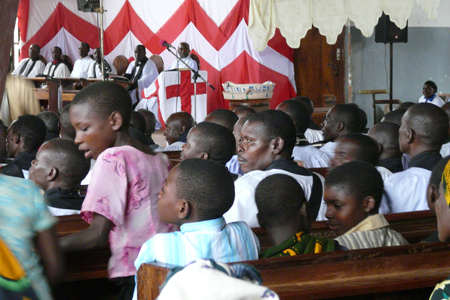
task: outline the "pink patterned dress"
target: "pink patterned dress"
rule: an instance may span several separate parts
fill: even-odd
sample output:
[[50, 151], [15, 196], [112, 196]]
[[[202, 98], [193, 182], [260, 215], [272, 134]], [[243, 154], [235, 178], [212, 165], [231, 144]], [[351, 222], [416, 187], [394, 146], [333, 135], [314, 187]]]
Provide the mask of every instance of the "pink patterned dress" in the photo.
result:
[[133, 276], [137, 273], [134, 264], [142, 245], [157, 233], [171, 232], [172, 225], [160, 223], [157, 208], [158, 195], [168, 174], [170, 166], [169, 160], [164, 154], [152, 155], [146, 154], [130, 146], [110, 147], [100, 154], [92, 171], [92, 178], [88, 188], [87, 195], [82, 206], [81, 217], [90, 224], [94, 213], [100, 214], [110, 220], [114, 224], [109, 236], [109, 241], [112, 255], [109, 261], [108, 270], [110, 278]]

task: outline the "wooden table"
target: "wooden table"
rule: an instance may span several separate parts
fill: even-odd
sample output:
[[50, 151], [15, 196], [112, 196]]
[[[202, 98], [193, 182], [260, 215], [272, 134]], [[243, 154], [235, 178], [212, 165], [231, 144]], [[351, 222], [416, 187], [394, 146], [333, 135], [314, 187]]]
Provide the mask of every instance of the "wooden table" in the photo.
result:
[[385, 94], [389, 94], [388, 90], [383, 89], [381, 90], [362, 90], [358, 91], [358, 94], [362, 94], [364, 95], [371, 94], [372, 96], [373, 103], [372, 104], [374, 111], [374, 124], [378, 123], [377, 122], [376, 104], [389, 104], [390, 106], [390, 111], [392, 111], [392, 105], [395, 104], [399, 104], [402, 102], [398, 99], [392, 99], [376, 100], [376, 95]]

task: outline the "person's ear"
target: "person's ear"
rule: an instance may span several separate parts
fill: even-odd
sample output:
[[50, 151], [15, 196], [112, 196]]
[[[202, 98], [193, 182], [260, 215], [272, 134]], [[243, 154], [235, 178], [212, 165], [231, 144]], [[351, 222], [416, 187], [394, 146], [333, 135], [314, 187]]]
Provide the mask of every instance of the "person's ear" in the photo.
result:
[[123, 122], [123, 118], [121, 114], [119, 112], [115, 111], [110, 115], [110, 121], [111, 127], [114, 131], [118, 131], [122, 126]]
[[277, 137], [271, 141], [271, 145], [273, 150], [271, 151], [275, 154], [278, 154], [283, 150], [284, 146], [284, 141], [281, 137]]
[[186, 126], [185, 125], [181, 125], [179, 131], [181, 136], [181, 134], [183, 134], [186, 130]]
[[262, 229], [266, 229], [265, 226], [265, 225], [259, 214], [259, 212], [258, 212], [256, 217], [257, 217], [258, 222], [260, 226]]
[[339, 122], [338, 124], [337, 122], [336, 130], [339, 132], [344, 130], [345, 128], [345, 126], [343, 122]]
[[57, 177], [59, 173], [59, 170], [57, 168], [53, 167], [51, 167], [48, 172], [47, 176], [47, 180], [48, 182], [56, 180]]
[[412, 143], [412, 142], [414, 138], [414, 132], [412, 128], [407, 128], [406, 131], [406, 139], [408, 144]]
[[200, 158], [205, 160], [209, 160], [210, 157], [208, 153], [206, 152], [202, 152], [201, 156], [200, 157]]
[[19, 133], [15, 133], [13, 136], [13, 141], [15, 144], [19, 144], [21, 139], [20, 135]]
[[178, 212], [178, 218], [181, 219], [185, 219], [189, 217], [191, 210], [191, 205], [188, 201], [180, 199], [180, 204]]
[[363, 199], [363, 203], [364, 211], [367, 213], [371, 213], [375, 206], [375, 200], [372, 196], [368, 196]]
[[302, 230], [307, 232], [310, 230], [310, 226], [311, 222], [310, 217], [308, 213], [309, 209], [306, 200], [302, 205], [300, 209], [300, 217]]
[[381, 152], [382, 154], [383, 148], [382, 144], [378, 143], [378, 153], [380, 156]]

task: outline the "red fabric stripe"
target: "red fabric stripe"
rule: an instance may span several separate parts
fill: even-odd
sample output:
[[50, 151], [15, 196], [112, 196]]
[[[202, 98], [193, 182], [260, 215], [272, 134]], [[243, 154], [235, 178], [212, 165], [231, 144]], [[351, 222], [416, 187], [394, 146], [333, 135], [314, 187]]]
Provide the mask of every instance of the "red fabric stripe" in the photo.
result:
[[191, 77], [190, 79], [191, 72], [189, 71], [180, 71], [181, 76], [180, 77], [180, 89], [181, 107], [181, 111], [184, 111], [189, 113], [192, 114], [191, 99], [191, 92], [189, 86], [191, 83]]
[[[29, 10], [29, 0], [20, 0], [19, 5], [17, 17], [18, 17], [18, 25], [20, 32], [20, 38], [22, 42], [26, 41], [27, 32], [28, 28]], [[44, 45], [40, 45], [41, 47]]]

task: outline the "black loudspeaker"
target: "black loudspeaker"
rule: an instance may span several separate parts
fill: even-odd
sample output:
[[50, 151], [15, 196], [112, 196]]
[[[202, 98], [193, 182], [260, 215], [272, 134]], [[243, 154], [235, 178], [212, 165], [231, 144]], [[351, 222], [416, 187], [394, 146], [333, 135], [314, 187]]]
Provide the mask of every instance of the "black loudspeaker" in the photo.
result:
[[77, 0], [78, 9], [79, 11], [88, 12], [94, 12], [95, 10], [95, 8], [99, 8], [100, 6], [100, 0]]
[[391, 22], [389, 17], [383, 13], [379, 20], [379, 21], [375, 28], [375, 42], [380, 43], [401, 43], [399, 42], [407, 43], [408, 39], [408, 24], [406, 24], [405, 28], [401, 29], [396, 26], [395, 23]]

